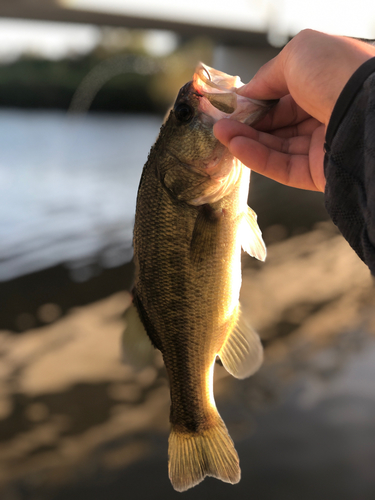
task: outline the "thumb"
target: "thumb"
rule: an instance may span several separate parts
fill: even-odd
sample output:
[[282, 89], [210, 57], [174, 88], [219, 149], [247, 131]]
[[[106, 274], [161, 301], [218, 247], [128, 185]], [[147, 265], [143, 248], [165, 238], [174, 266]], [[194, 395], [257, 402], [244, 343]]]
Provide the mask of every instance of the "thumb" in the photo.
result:
[[239, 88], [236, 92], [240, 95], [255, 99], [265, 100], [272, 99], [277, 99], [289, 94], [288, 88], [284, 73], [284, 49], [274, 58], [261, 67], [249, 83]]

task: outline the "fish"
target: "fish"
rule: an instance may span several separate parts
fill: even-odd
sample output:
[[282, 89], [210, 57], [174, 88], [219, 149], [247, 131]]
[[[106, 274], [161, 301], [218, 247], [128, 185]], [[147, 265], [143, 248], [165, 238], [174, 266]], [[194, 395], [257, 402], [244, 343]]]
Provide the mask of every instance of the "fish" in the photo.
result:
[[241, 247], [249, 254], [262, 261], [266, 259], [266, 251], [255, 213], [247, 204], [250, 172], [213, 134], [213, 124], [223, 117], [254, 125], [274, 106], [274, 101], [257, 101], [238, 95], [236, 90], [243, 85], [239, 77], [229, 75], [200, 63], [196, 69], [192, 80], [182, 87], [149, 155], [141, 176], [137, 198], [133, 241], [135, 270], [133, 302], [124, 315], [126, 326], [123, 336], [123, 359], [139, 368], [146, 366], [152, 358], [154, 348], [161, 351], [169, 380], [171, 398], [168, 476], [175, 490], [184, 491], [196, 485], [208, 475], [235, 485], [240, 479], [239, 459], [232, 440], [216, 407], [213, 391], [213, 377], [217, 357], [229, 373], [241, 380], [257, 371], [263, 361], [263, 348], [259, 337], [241, 311], [239, 300], [241, 281]]

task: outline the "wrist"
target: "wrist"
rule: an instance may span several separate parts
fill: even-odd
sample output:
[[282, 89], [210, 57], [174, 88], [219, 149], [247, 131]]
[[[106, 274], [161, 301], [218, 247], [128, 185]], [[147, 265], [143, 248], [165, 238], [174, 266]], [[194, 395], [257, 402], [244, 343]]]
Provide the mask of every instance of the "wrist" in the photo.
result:
[[366, 62], [375, 57], [375, 47], [369, 44], [359, 40], [343, 37], [334, 37], [342, 42], [341, 49], [341, 57], [339, 52], [337, 56], [338, 65], [337, 70], [336, 77], [333, 83], [330, 95], [330, 101], [326, 110], [324, 123], [327, 127], [334, 109], [334, 108], [341, 94], [348, 83], [355, 74]]
[[375, 57], [373, 57], [364, 62], [351, 76], [341, 92], [335, 104], [328, 124], [325, 141], [326, 150], [329, 150], [331, 145], [332, 140], [340, 124], [354, 100], [356, 96], [369, 76], [375, 72]]

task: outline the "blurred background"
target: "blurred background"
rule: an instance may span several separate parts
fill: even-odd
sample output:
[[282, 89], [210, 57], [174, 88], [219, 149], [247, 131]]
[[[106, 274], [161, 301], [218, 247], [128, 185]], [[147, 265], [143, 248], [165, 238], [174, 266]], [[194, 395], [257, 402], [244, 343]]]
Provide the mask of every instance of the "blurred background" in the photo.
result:
[[[121, 316], [129, 304], [133, 275], [131, 239], [137, 188], [142, 168], [167, 109], [200, 60], [230, 74], [239, 74], [246, 83], [261, 65], [274, 56], [291, 37], [305, 27], [363, 38], [375, 38], [375, 10], [371, 2], [273, 0], [191, 1], [113, 0], [0, 0], [0, 499], [5, 500], [61, 500], [172, 499], [177, 497], [167, 478], [169, 394], [165, 371], [157, 353], [153, 365], [138, 373], [121, 363], [120, 340], [123, 327]], [[260, 334], [265, 347], [265, 364], [256, 375], [245, 381], [234, 380], [218, 365], [215, 374], [215, 394], [219, 410], [239, 451], [243, 480], [234, 487], [210, 478], [183, 496], [187, 498], [288, 499], [370, 500], [375, 498], [375, 303], [371, 275], [327, 218], [322, 194], [302, 192], [285, 187], [253, 174], [249, 202], [255, 210], [269, 250], [265, 265], [243, 256], [242, 308]]]

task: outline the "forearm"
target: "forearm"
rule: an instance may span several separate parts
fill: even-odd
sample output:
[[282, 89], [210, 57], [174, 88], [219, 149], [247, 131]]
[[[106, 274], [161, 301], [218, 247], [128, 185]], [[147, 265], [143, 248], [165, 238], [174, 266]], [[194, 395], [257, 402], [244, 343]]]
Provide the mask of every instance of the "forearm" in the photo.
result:
[[326, 182], [325, 194], [327, 210], [332, 219], [352, 247], [375, 275], [375, 57], [361, 66], [349, 80], [336, 103], [327, 130], [325, 147], [326, 151], [324, 163]]

